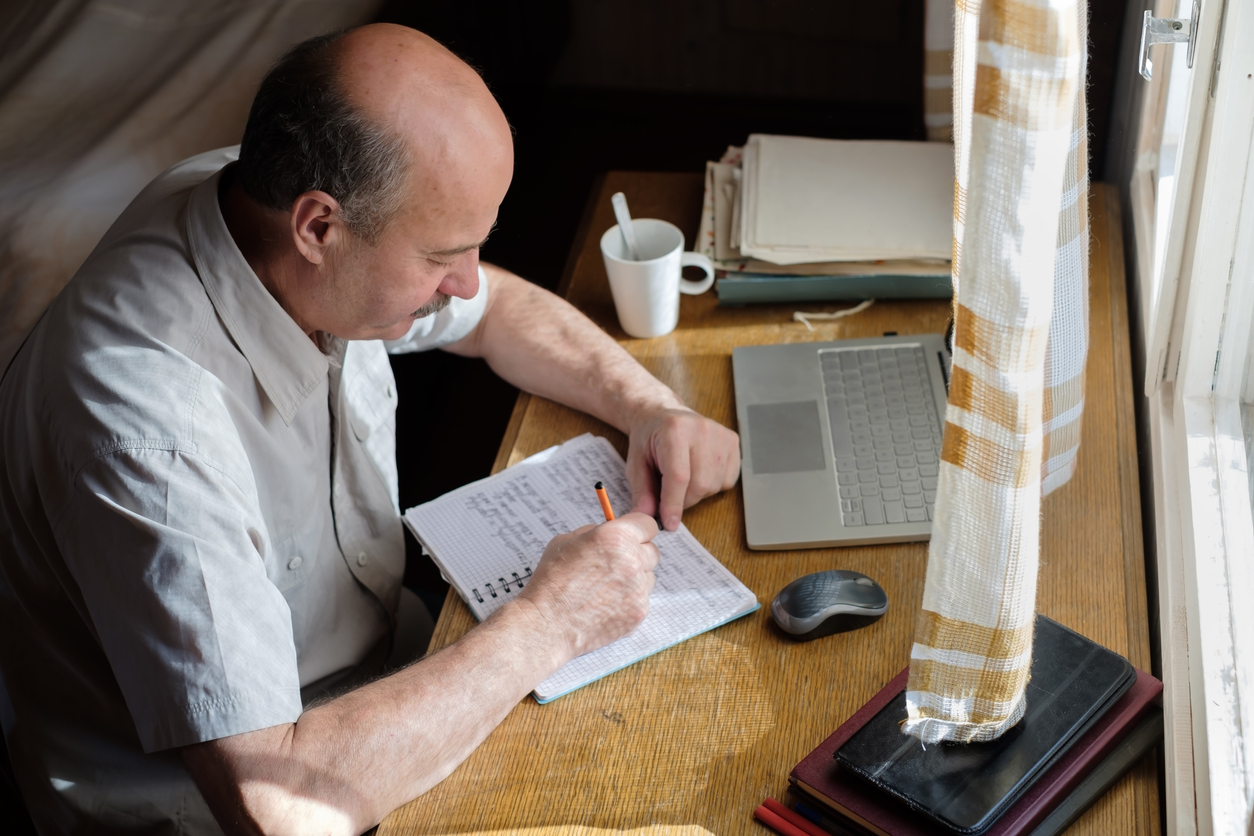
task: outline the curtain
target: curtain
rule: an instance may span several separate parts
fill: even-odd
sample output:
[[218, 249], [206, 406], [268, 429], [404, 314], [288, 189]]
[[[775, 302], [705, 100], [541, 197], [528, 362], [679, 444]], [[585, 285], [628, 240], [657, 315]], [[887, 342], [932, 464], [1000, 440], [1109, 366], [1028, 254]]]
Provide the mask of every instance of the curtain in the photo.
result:
[[0, 373], [4, 370], [31, 328], [125, 206], [155, 176], [174, 163], [196, 153], [239, 142], [255, 88], [268, 67], [288, 47], [309, 36], [369, 21], [381, 0], [225, 0], [213, 4], [187, 0], [20, 0], [0, 4]]
[[1083, 371], [1087, 353], [1087, 154], [1084, 91], [1087, 8], [1084, 0], [959, 0], [954, 10], [953, 113], [956, 171], [954, 211], [954, 356], [923, 602], [912, 648], [904, 732], [927, 743], [987, 741], [999, 736], [1022, 718], [1032, 648], [1042, 495], [1064, 484], [1075, 470], [1083, 403]]

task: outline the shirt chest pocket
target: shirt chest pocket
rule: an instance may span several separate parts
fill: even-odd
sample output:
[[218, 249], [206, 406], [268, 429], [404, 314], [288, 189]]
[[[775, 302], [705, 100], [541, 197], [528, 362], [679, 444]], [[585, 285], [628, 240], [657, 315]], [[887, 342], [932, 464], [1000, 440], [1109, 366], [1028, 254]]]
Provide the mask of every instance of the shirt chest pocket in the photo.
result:
[[395, 416], [397, 401], [394, 386], [389, 383], [378, 392], [358, 392], [355, 398], [351, 395], [346, 399], [346, 411], [352, 433], [358, 442], [366, 445], [377, 433], [382, 433], [394, 440], [395, 434]]

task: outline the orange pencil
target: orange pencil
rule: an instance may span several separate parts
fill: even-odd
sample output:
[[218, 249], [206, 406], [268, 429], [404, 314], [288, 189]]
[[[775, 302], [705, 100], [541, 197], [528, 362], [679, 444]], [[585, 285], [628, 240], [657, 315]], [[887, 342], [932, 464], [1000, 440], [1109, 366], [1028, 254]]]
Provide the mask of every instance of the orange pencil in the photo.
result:
[[611, 504], [602, 482], [598, 481], [595, 485], [595, 490], [605, 516], [606, 521], [613, 521], [615, 517]]

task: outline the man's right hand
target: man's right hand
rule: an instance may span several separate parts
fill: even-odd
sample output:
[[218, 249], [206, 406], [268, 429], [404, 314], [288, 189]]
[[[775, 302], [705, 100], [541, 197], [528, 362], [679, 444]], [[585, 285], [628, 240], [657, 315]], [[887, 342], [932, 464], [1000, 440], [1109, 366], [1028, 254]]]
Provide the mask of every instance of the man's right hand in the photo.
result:
[[534, 606], [566, 644], [570, 658], [595, 650], [631, 633], [648, 614], [649, 596], [656, 581], [653, 571], [659, 560], [658, 548], [651, 542], [658, 532], [656, 521], [643, 513], [628, 513], [616, 520], [595, 526], [585, 526], [569, 534], [557, 536], [549, 543], [531, 580], [518, 599]]

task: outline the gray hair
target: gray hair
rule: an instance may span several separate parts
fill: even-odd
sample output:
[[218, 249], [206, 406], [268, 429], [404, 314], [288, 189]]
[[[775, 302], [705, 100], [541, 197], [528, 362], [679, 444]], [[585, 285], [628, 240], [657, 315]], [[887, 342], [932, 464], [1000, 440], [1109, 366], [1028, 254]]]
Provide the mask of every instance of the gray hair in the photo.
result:
[[403, 138], [356, 111], [340, 87], [340, 72], [332, 50], [339, 33], [314, 37], [290, 49], [265, 76], [253, 102], [242, 141], [236, 176], [246, 195], [265, 206], [288, 212], [299, 194], [321, 189], [339, 202], [339, 218], [356, 235], [373, 244], [402, 207], [410, 156]]

